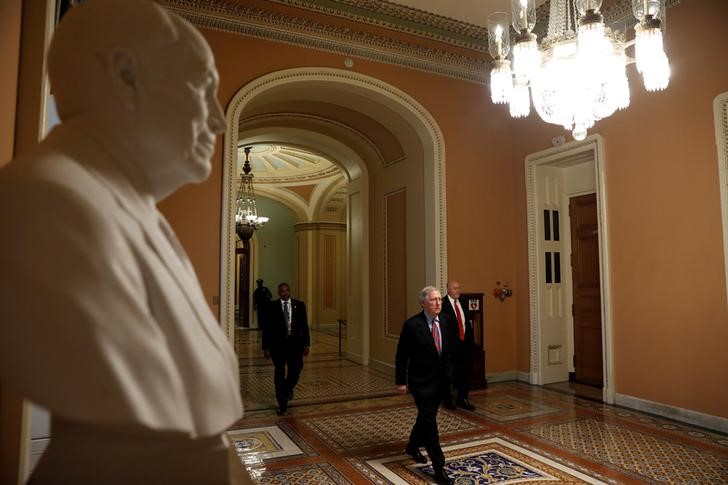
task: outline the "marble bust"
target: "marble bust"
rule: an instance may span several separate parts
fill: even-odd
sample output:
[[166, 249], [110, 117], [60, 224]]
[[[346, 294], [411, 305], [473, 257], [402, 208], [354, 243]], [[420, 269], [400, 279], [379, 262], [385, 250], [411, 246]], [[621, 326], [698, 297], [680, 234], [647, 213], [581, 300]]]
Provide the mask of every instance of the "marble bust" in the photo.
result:
[[51, 442], [33, 474], [33, 483], [248, 483], [223, 432], [242, 416], [237, 359], [207, 303], [189, 259], [156, 204], [184, 184], [202, 182], [209, 175], [217, 135], [224, 130], [224, 117], [217, 99], [218, 76], [211, 50], [200, 33], [191, 24], [147, 0], [89, 0], [71, 9], [58, 26], [48, 53], [48, 71], [61, 122], [37, 147], [0, 169], [0, 227], [4, 228], [0, 253], [0, 379], [25, 397], [49, 410], [52, 418]]

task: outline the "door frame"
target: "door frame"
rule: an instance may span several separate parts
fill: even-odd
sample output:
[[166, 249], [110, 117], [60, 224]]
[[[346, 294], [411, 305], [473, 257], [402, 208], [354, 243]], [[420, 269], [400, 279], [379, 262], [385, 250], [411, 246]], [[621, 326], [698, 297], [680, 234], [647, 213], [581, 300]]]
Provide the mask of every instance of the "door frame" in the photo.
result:
[[529, 383], [538, 385], [542, 384], [541, 356], [547, 350], [542, 348], [540, 322], [538, 317], [540, 308], [539, 282], [542, 270], [538, 264], [538, 256], [539, 242], [537, 236], [538, 213], [536, 205], [537, 186], [536, 169], [540, 166], [557, 165], [569, 159], [587, 156], [593, 157], [595, 170], [599, 236], [600, 288], [602, 297], [601, 308], [603, 328], [602, 335], [604, 381], [603, 392], [603, 402], [614, 404], [615, 393], [614, 378], [612, 306], [610, 275], [608, 216], [607, 212], [604, 140], [600, 135], [592, 135], [582, 141], [569, 143], [532, 154], [526, 157], [525, 164], [527, 199], [528, 251], [529, 267], [530, 341], [530, 368]]
[[[723, 244], [726, 290], [726, 296], [728, 296], [728, 91], [717, 95], [713, 102], [716, 144], [718, 157], [718, 169], [720, 184], [721, 209], [722, 221]], [[728, 303], [728, 297], [725, 303]]]

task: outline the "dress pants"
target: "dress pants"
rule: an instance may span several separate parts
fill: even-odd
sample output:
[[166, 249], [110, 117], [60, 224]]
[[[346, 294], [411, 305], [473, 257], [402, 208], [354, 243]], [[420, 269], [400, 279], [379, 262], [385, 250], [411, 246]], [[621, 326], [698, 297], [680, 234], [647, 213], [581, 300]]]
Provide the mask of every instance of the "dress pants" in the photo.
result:
[[445, 463], [445, 457], [440, 445], [438, 428], [436, 418], [440, 402], [440, 398], [431, 396], [423, 397], [414, 393], [413, 395], [418, 412], [416, 420], [409, 437], [408, 449], [418, 449], [421, 445], [426, 449], [433, 466], [434, 472], [442, 471]]
[[274, 380], [276, 399], [280, 407], [287, 407], [289, 392], [293, 390], [298, 382], [303, 365], [303, 348], [299, 339], [288, 337], [283, 345], [271, 350], [271, 356], [274, 366]]
[[470, 383], [472, 375], [473, 359], [473, 351], [471, 345], [464, 344], [458, 352], [454, 354], [453, 361], [453, 376], [452, 380], [457, 393], [457, 400], [467, 400], [469, 396]]

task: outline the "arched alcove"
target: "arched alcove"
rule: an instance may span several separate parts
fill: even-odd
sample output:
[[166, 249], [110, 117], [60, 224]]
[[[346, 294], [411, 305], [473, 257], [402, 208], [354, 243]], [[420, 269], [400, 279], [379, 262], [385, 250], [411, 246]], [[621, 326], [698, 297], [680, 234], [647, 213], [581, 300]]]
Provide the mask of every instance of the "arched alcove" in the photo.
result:
[[[233, 334], [229, 299], [230, 249], [233, 238], [235, 180], [238, 148], [242, 140], [247, 143], [276, 141], [270, 137], [283, 136], [287, 144], [314, 148], [339, 164], [347, 177], [349, 280], [348, 300], [350, 327], [349, 357], [363, 363], [370, 362], [370, 329], [379, 327], [374, 337], [384, 342], [385, 349], [374, 359], [385, 364], [394, 346], [387, 323], [388, 291], [386, 277], [387, 214], [385, 210], [388, 194], [403, 191], [406, 195], [400, 219], [406, 226], [406, 253], [407, 287], [395, 289], [407, 300], [389, 298], [402, 309], [415, 308], [414, 294], [419, 287], [430, 284], [443, 286], [446, 264], [446, 233], [444, 183], [444, 148], [442, 135], [432, 116], [414, 99], [400, 90], [375, 78], [347, 71], [325, 68], [302, 68], [275, 72], [251, 81], [233, 97], [227, 108], [227, 125], [223, 174], [223, 200], [221, 282], [221, 318], [232, 340]], [[282, 104], [293, 105], [300, 101], [326, 103], [360, 114], [387, 128], [404, 149], [404, 159], [387, 159], [376, 137], [376, 127], [364, 132], [332, 116], [308, 116], [308, 120], [293, 120], [290, 115], [273, 112]], [[381, 283], [370, 285], [370, 280], [384, 282], [384, 293], [380, 294]]]

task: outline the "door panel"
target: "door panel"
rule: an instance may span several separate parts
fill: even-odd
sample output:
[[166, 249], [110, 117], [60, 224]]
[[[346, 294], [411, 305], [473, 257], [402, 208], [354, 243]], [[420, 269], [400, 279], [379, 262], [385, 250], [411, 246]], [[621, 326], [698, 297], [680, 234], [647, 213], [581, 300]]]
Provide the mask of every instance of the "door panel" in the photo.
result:
[[573, 294], [575, 377], [577, 382], [599, 386], [603, 386], [601, 305], [597, 210], [596, 201], [596, 193], [570, 198], [569, 207], [571, 230]]

